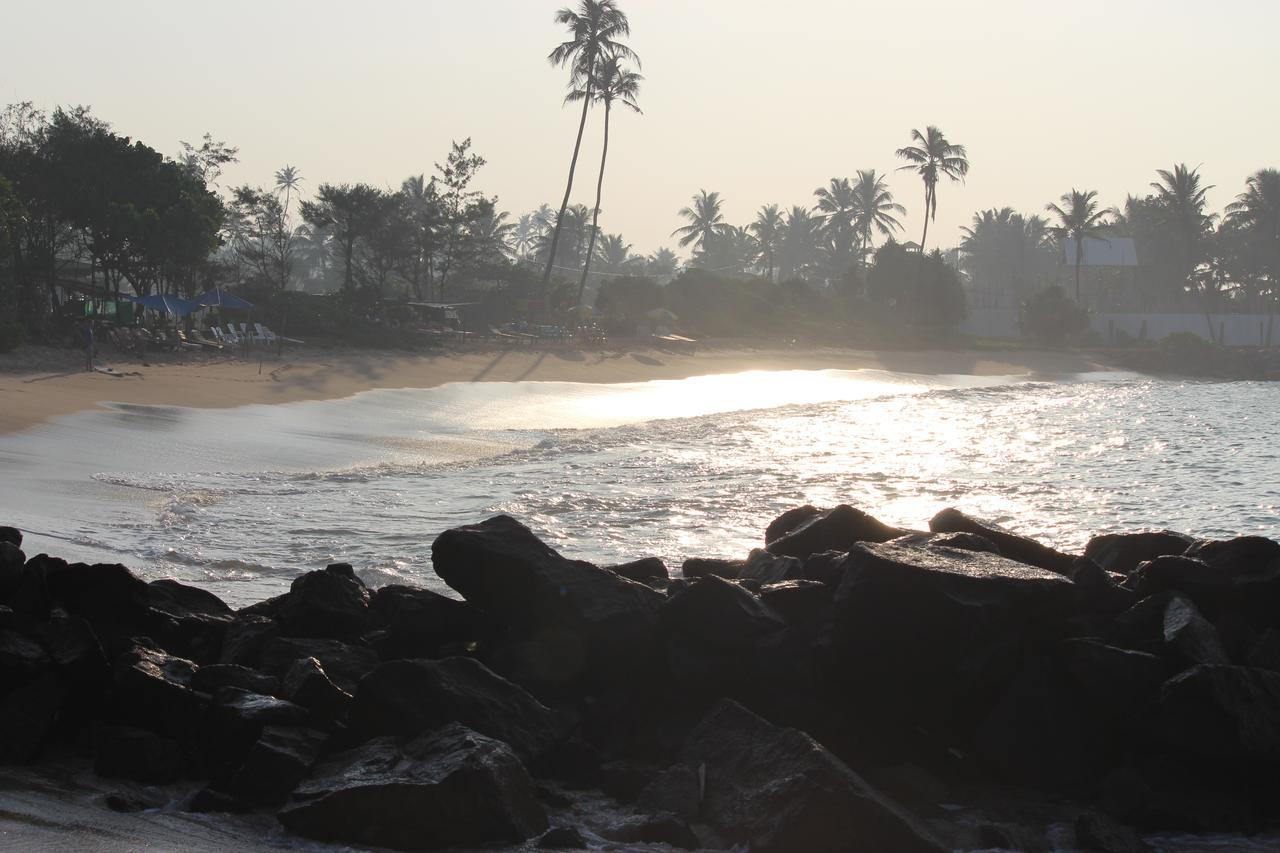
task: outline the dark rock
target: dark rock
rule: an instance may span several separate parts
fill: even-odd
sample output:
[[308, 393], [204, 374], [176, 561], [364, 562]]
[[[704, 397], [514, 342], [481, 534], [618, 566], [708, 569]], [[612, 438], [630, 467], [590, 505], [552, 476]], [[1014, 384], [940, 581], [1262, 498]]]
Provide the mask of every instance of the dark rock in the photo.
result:
[[0, 690], [16, 684], [27, 683], [51, 666], [51, 661], [43, 646], [36, 640], [13, 628], [0, 629]]
[[270, 617], [257, 615], [247, 615], [242, 613], [236, 615], [226, 627], [219, 659], [219, 663], [254, 667], [259, 664], [265, 644], [279, 636], [280, 631], [278, 623]]
[[350, 639], [358, 636], [368, 629], [370, 592], [348, 563], [335, 563], [323, 570], [310, 572], [295, 579], [286, 598], [279, 607], [278, 618], [285, 636], [341, 639]]
[[1267, 629], [1259, 638], [1248, 654], [1245, 662], [1247, 666], [1280, 672], [1280, 630], [1272, 629]]
[[247, 752], [239, 768], [231, 777], [226, 787], [227, 792], [239, 799], [255, 805], [276, 805], [285, 801], [289, 795], [302, 781], [320, 754], [328, 738], [325, 733], [312, 729], [281, 726], [265, 726], [257, 739]]
[[834, 597], [834, 588], [822, 582], [809, 580], [789, 580], [763, 586], [760, 593], [760, 598], [764, 605], [781, 616], [787, 623], [795, 625], [810, 623], [829, 610]]
[[1233, 577], [1243, 577], [1263, 572], [1272, 576], [1278, 569], [1271, 564], [1280, 559], [1280, 542], [1260, 536], [1242, 536], [1231, 539], [1199, 541], [1187, 548], [1183, 555], [1197, 558]]
[[147, 585], [148, 598], [151, 607], [174, 616], [201, 614], [209, 616], [230, 616], [233, 612], [222, 600], [212, 593], [200, 588], [184, 584], [172, 579], [159, 579]]
[[184, 776], [186, 762], [182, 748], [178, 742], [147, 730], [129, 727], [103, 727], [96, 734], [97, 743], [94, 770], [97, 775], [109, 778], [125, 778], [145, 784], [169, 784], [177, 781]]
[[1000, 555], [1000, 549], [994, 542], [985, 536], [968, 532], [940, 533], [928, 540], [932, 546], [955, 548], [966, 550], [991, 553]]
[[283, 681], [283, 697], [329, 719], [345, 719], [353, 700], [353, 696], [335, 685], [329, 678], [318, 660], [310, 657], [294, 661]]
[[550, 829], [540, 837], [537, 845], [538, 849], [563, 850], [570, 850], [587, 849], [588, 844], [578, 829], [570, 826], [561, 826]]
[[66, 566], [64, 561], [41, 554], [27, 560], [15, 586], [4, 596], [5, 603], [16, 612], [36, 619], [47, 620], [51, 614], [51, 605], [46, 578], [49, 567]]
[[753, 549], [740, 570], [738, 577], [743, 580], [753, 580], [762, 585], [803, 578], [804, 561], [794, 557], [776, 556], [763, 549]]
[[187, 734], [202, 710], [203, 700], [191, 687], [197, 667], [192, 661], [175, 657], [142, 645], [136, 645], [116, 658], [113, 667], [116, 711], [123, 722], [179, 738]]
[[1135, 830], [1097, 811], [1086, 811], [1077, 816], [1074, 825], [1077, 848], [1100, 853], [1145, 853], [1152, 849]]
[[774, 555], [806, 558], [813, 554], [828, 551], [846, 551], [855, 544], [861, 542], [885, 542], [910, 532], [883, 523], [871, 516], [844, 503], [834, 508], [809, 517], [767, 545], [767, 550]]
[[281, 608], [290, 596], [288, 592], [269, 598], [241, 608], [235, 612], [237, 616], [245, 616], [262, 617], [272, 619], [277, 619]]
[[281, 695], [281, 683], [279, 679], [244, 666], [229, 664], [215, 664], [200, 667], [194, 676], [191, 684], [192, 688], [200, 692], [212, 694], [223, 688], [230, 687], [249, 692], [274, 696]]
[[90, 622], [109, 656], [127, 651], [131, 645], [131, 638], [150, 622], [148, 585], [120, 564], [104, 564], [64, 563], [50, 560], [44, 567], [46, 584], [50, 600], [62, 606], [69, 614], [83, 617]]
[[1139, 564], [1131, 573], [1130, 584], [1137, 594], [1144, 597], [1167, 590], [1174, 590], [1191, 594], [1223, 591], [1233, 584], [1234, 578], [1226, 572], [1210, 566], [1202, 560], [1178, 555], [1157, 557]]
[[0, 542], [8, 543], [15, 547], [20, 548], [23, 542], [23, 533], [18, 529], [11, 526], [0, 526]]
[[689, 736], [680, 754], [680, 762], [691, 767], [705, 766], [706, 789], [701, 816], [734, 842], [749, 843], [752, 851], [848, 851], [851, 839], [857, 839], [862, 850], [939, 851], [945, 849], [923, 826], [899, 806], [871, 788], [869, 784], [803, 732], [773, 726], [730, 700], [716, 704]]
[[322, 761], [294, 794], [294, 801], [277, 815], [281, 823], [292, 832], [317, 840], [409, 850], [515, 844], [545, 831], [548, 822], [528, 774], [517, 756], [506, 745], [453, 723], [440, 730], [404, 743], [395, 738], [380, 738]]
[[682, 564], [681, 571], [682, 577], [688, 579], [695, 579], [713, 576], [731, 580], [737, 579], [746, 561], [740, 560], [713, 558], [695, 558], [687, 558]]
[[266, 643], [261, 653], [260, 666], [264, 672], [283, 678], [297, 660], [310, 657], [318, 660], [331, 680], [343, 690], [353, 693], [361, 678], [378, 666], [380, 662], [376, 652], [366, 646], [325, 639], [275, 638]]
[[1238, 666], [1199, 665], [1174, 676], [1164, 685], [1151, 722], [1151, 736], [1165, 748], [1207, 759], [1274, 763], [1280, 760], [1280, 673]]
[[170, 654], [190, 659], [202, 665], [219, 662], [227, 630], [235, 617], [228, 615], [211, 615], [200, 613], [184, 614], [175, 618], [162, 611], [153, 611], [158, 618], [150, 627], [150, 634], [160, 647]]
[[200, 813], [223, 813], [242, 814], [254, 811], [253, 805], [230, 794], [211, 787], [205, 787], [196, 792], [187, 806], [188, 811]]
[[0, 540], [0, 599], [4, 599], [16, 589], [21, 581], [26, 561], [26, 556], [17, 545], [5, 540]]
[[310, 712], [302, 706], [270, 696], [244, 691], [229, 686], [218, 691], [200, 732], [199, 742], [203, 748], [209, 774], [223, 790], [246, 759], [247, 755], [267, 727], [311, 728], [314, 721]]
[[812, 505], [807, 504], [787, 510], [770, 522], [765, 531], [765, 542], [766, 546], [770, 544], [816, 516], [822, 514], [822, 510]]
[[660, 609], [665, 595], [586, 562], [568, 560], [537, 538], [528, 528], [508, 516], [498, 516], [479, 524], [444, 531], [431, 546], [435, 572], [470, 602], [504, 624], [515, 638], [538, 644], [547, 636], [548, 654], [526, 656], [532, 666], [520, 675], [534, 683], [569, 684], [583, 677], [597, 684], [634, 683], [660, 665], [660, 646], [657, 635]]
[[833, 645], [835, 671], [850, 699], [861, 711], [881, 717], [885, 725], [914, 726], [929, 722], [920, 718], [936, 708], [936, 725], [960, 725], [966, 711], [976, 711], [1009, 677], [1034, 637], [1051, 632], [1074, 605], [1076, 588], [1066, 577], [991, 554], [946, 548], [906, 547], [890, 543], [856, 545], [849, 553], [849, 564], [835, 596]]
[[672, 595], [664, 605], [662, 619], [669, 632], [677, 632], [712, 645], [742, 647], [758, 637], [785, 628], [785, 621], [756, 595], [739, 585], [715, 576], [709, 576]]
[[602, 792], [621, 803], [632, 803], [639, 795], [656, 777], [657, 771], [651, 764], [625, 760], [615, 760], [602, 763], [598, 769], [596, 783]]
[[539, 759], [567, 735], [566, 727], [558, 716], [517, 685], [497, 675], [475, 659], [457, 657], [440, 660], [404, 660], [388, 662], [373, 670], [359, 685], [349, 717], [351, 728], [365, 738], [383, 735], [413, 736], [455, 720], [477, 732], [506, 742], [526, 763]]
[[437, 657], [451, 648], [455, 654], [467, 647], [487, 640], [491, 633], [491, 627], [483, 614], [470, 604], [424, 589], [399, 585], [388, 585], [373, 592], [370, 606], [375, 617], [387, 626], [398, 657]]
[[1081, 611], [1106, 614], [1116, 613], [1131, 607], [1137, 602], [1139, 595], [1121, 585], [1105, 570], [1090, 558], [1080, 558], [1073, 565], [1068, 575], [1077, 587], [1077, 606]]
[[695, 821], [699, 815], [702, 797], [700, 780], [696, 768], [683, 764], [676, 764], [652, 779], [636, 796], [634, 805], [637, 810], [648, 814], [671, 813], [687, 821]]
[[1097, 717], [1122, 719], [1137, 718], [1158, 695], [1163, 684], [1179, 667], [1178, 662], [1151, 653], [1116, 647], [1099, 640], [1078, 638], [1061, 641], [1054, 649], [1054, 657], [1066, 670], [1081, 698], [1085, 700], [1090, 714]]
[[848, 565], [848, 552], [836, 551], [828, 551], [811, 555], [804, 561], [804, 578], [824, 583], [835, 589], [839, 584]]
[[685, 821], [673, 814], [660, 814], [656, 815], [636, 815], [615, 823], [600, 833], [603, 837], [612, 841], [629, 844], [664, 844], [677, 849], [698, 849], [702, 846], [697, 836]]
[[104, 796], [103, 803], [109, 809], [118, 813], [134, 813], [146, 810], [162, 808], [166, 803], [166, 798], [154, 789], [131, 790], [111, 793]]
[[47, 672], [32, 682], [12, 689], [0, 700], [0, 763], [29, 761], [39, 753], [60, 717], [68, 689], [63, 679], [55, 673]]
[[1075, 557], [1055, 550], [1032, 539], [1014, 533], [996, 524], [971, 517], [954, 508], [947, 508], [936, 514], [929, 522], [930, 529], [937, 533], [973, 533], [988, 539], [997, 546], [1001, 555], [1009, 559], [1061, 574], [1067, 574], [1075, 561]]
[[1230, 659], [1214, 626], [1203, 617], [1191, 600], [1177, 593], [1165, 592], [1147, 597], [1114, 619], [1114, 627], [1118, 635], [1126, 644], [1138, 649], [1171, 657], [1189, 664], [1229, 664]]
[[659, 557], [649, 557], [620, 564], [611, 565], [606, 568], [618, 575], [633, 581], [644, 583], [654, 580], [666, 580], [670, 577], [669, 572], [665, 564]]
[[1084, 556], [1093, 560], [1105, 569], [1126, 574], [1130, 573], [1142, 563], [1162, 556], [1183, 554], [1196, 540], [1187, 535], [1166, 530], [1118, 534], [1107, 534], [1095, 536], [1086, 544]]

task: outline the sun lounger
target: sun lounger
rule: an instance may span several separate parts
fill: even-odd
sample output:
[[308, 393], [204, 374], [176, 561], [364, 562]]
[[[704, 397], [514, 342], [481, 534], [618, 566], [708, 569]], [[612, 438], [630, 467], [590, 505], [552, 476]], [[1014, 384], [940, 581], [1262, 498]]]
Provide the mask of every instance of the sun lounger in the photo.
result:
[[193, 342], [205, 348], [213, 350], [223, 350], [223, 344], [216, 341], [210, 340], [198, 329], [193, 329], [189, 336]]

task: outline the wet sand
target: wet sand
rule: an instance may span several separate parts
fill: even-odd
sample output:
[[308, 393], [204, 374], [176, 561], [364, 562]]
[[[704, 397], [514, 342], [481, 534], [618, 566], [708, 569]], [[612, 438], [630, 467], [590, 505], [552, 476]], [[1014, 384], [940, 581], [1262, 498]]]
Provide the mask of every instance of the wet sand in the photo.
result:
[[528, 347], [422, 355], [372, 351], [297, 351], [257, 358], [192, 356], [187, 361], [139, 362], [105, 356], [98, 361], [121, 375], [85, 371], [72, 352], [48, 351], [50, 358], [0, 359], [0, 434], [25, 430], [51, 418], [91, 409], [105, 402], [133, 404], [215, 408], [340, 398], [380, 388], [427, 388], [453, 382], [500, 381], [546, 381], [621, 383], [757, 370], [834, 369], [867, 368], [928, 375], [1062, 375], [1108, 368], [1078, 353], [1042, 351], [993, 352], [961, 350], [878, 351], [831, 348], [807, 349], [756, 349], [739, 346], [700, 347], [692, 353], [641, 346], [591, 351], [563, 348], [543, 349]]

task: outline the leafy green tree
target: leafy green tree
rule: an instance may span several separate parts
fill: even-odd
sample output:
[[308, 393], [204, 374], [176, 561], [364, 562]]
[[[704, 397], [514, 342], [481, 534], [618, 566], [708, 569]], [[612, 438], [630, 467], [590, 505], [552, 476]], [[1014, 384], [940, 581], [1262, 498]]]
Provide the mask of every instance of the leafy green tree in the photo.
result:
[[382, 192], [367, 184], [322, 184], [318, 187], [315, 199], [302, 202], [302, 216], [306, 223], [328, 234], [333, 243], [334, 251], [342, 268], [342, 292], [349, 294], [356, 292], [357, 246], [376, 224], [381, 210]]
[[473, 247], [467, 243], [471, 226], [483, 211], [475, 204], [484, 196], [479, 192], [469, 188], [478, 171], [487, 163], [483, 157], [470, 152], [471, 139], [467, 137], [461, 143], [454, 141], [444, 164], [435, 164], [439, 175], [442, 222], [438, 287], [441, 301], [445, 298], [447, 279], [459, 260], [470, 256]]
[[415, 297], [421, 299], [426, 296], [433, 276], [433, 262], [440, 245], [440, 235], [444, 220], [444, 213], [434, 178], [427, 180], [424, 175], [410, 176], [402, 182], [400, 193], [404, 201], [403, 215], [408, 229], [406, 250], [401, 260], [400, 274], [409, 285]]
[[1184, 164], [1176, 164], [1172, 170], [1157, 170], [1160, 181], [1151, 183], [1164, 225], [1175, 235], [1176, 256], [1178, 275], [1181, 282], [1188, 281], [1205, 256], [1215, 217], [1206, 212], [1206, 192], [1213, 187], [1203, 185], [1197, 169], [1190, 169]]
[[603, 272], [612, 275], [619, 275], [635, 267], [639, 260], [631, 254], [632, 246], [626, 242], [621, 234], [606, 234], [601, 240], [596, 250]]
[[1035, 295], [1022, 301], [1018, 309], [1018, 327], [1024, 335], [1053, 346], [1059, 346], [1090, 328], [1088, 312], [1068, 297], [1058, 285], [1050, 285]]
[[986, 290], [992, 302], [997, 302], [997, 294], [1004, 294], [1011, 305], [1016, 305], [1031, 287], [1041, 285], [1055, 275], [1058, 266], [1046, 221], [1038, 216], [1025, 217], [1006, 207], [983, 211], [974, 215], [970, 226], [961, 228], [963, 235], [960, 247], [964, 269], [968, 272], [974, 287]]
[[1270, 168], [1260, 170], [1247, 179], [1246, 188], [1226, 209], [1231, 231], [1240, 237], [1239, 246], [1235, 253], [1240, 260], [1243, 274], [1253, 281], [1253, 288], [1259, 299], [1265, 300], [1269, 316], [1266, 340], [1269, 347], [1273, 336], [1274, 318], [1280, 293], [1280, 170]]
[[920, 175], [925, 187], [924, 224], [919, 252], [924, 255], [929, 222], [936, 217], [937, 197], [937, 186], [940, 179], [945, 177], [955, 182], [962, 182], [969, 171], [969, 163], [965, 146], [951, 143], [937, 127], [931, 125], [922, 133], [916, 129], [911, 130], [912, 141], [917, 144], [896, 150], [896, 155], [908, 162], [899, 170], [910, 169]]
[[1050, 229], [1061, 239], [1073, 239], [1075, 247], [1074, 259], [1075, 301], [1080, 302], [1081, 269], [1083, 265], [1085, 240], [1102, 238], [1108, 226], [1107, 217], [1114, 212], [1111, 208], [1101, 208], [1098, 203], [1096, 191], [1081, 192], [1074, 188], [1060, 198], [1061, 205], [1053, 203], [1046, 205], [1046, 210], [1058, 218]]
[[820, 214], [824, 235], [831, 243], [836, 265], [847, 266], [847, 260], [852, 258], [853, 246], [856, 238], [855, 219], [857, 212], [857, 193], [848, 178], [831, 178], [827, 187], [818, 187], [813, 193], [817, 198], [817, 210]]
[[260, 282], [272, 289], [280, 291], [285, 290], [292, 271], [293, 257], [292, 233], [285, 217], [285, 206], [278, 194], [246, 185], [233, 189], [230, 204], [236, 223], [232, 248], [242, 264], [255, 271]]
[[692, 198], [692, 205], [681, 209], [679, 215], [689, 222], [673, 231], [671, 236], [679, 236], [678, 244], [683, 248], [692, 246], [704, 253], [708, 252], [717, 238], [729, 235], [731, 227], [724, 219], [722, 210], [723, 202], [718, 192], [707, 192], [704, 188]]
[[599, 62], [594, 73], [594, 85], [570, 93], [569, 100], [590, 98], [593, 88], [596, 101], [604, 105], [604, 124], [602, 152], [588, 244], [579, 285], [577, 302], [581, 304], [589, 272], [597, 235], [603, 184], [608, 152], [611, 110], [615, 102], [637, 113], [642, 112], [636, 102], [643, 76], [622, 66], [618, 56], [610, 56]]
[[630, 35], [630, 26], [626, 15], [619, 9], [615, 0], [580, 0], [576, 9], [564, 8], [555, 13], [555, 21], [569, 30], [569, 38], [554, 49], [547, 58], [555, 67], [570, 67], [570, 92], [584, 87], [583, 107], [563, 198], [550, 240], [543, 280], [544, 289], [550, 284], [551, 274], [557, 255], [560, 232], [569, 202], [588, 111], [593, 98], [593, 85], [599, 62], [614, 58], [628, 59], [640, 66], [639, 56], [620, 40]]
[[645, 262], [645, 274], [650, 277], [665, 279], [675, 275], [679, 266], [679, 259], [674, 252], [666, 248], [661, 248], [649, 256]]
[[780, 280], [787, 280], [799, 274], [815, 260], [820, 230], [820, 221], [806, 207], [797, 205], [785, 214], [781, 242], [778, 254], [778, 276]]
[[963, 286], [955, 270], [946, 262], [938, 251], [925, 255], [908, 251], [901, 244], [891, 241], [876, 249], [874, 264], [867, 274], [866, 288], [869, 299], [874, 303], [892, 309], [890, 316], [907, 325], [937, 329], [949, 329], [964, 319], [967, 309]]

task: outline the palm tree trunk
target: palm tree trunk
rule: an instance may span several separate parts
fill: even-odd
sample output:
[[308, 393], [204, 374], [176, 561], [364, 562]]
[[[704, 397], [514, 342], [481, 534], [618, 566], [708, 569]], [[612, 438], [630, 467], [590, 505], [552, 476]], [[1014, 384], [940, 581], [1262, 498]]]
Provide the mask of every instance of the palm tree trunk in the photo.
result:
[[585, 290], [598, 231], [597, 227], [601, 201], [603, 181], [608, 150], [609, 136], [610, 103], [606, 99], [605, 106], [604, 127], [602, 153], [597, 186], [597, 190], [588, 249], [584, 262], [576, 304], [581, 304]]
[[1083, 237], [1076, 237], [1076, 249], [1075, 253], [1076, 257], [1075, 272], [1075, 301], [1079, 306], [1081, 298], [1081, 268], [1083, 257]]
[[559, 238], [565, 212], [569, 204], [577, 162], [592, 94], [591, 87], [591, 75], [594, 71], [594, 66], [588, 70], [586, 95], [583, 100], [583, 108], [570, 166], [565, 193], [557, 217], [549, 250], [549, 255], [542, 282], [543, 290], [547, 289], [556, 257]]
[[931, 194], [928, 184], [926, 182], [926, 187], [924, 211], [924, 225], [920, 247], [920, 253], [922, 257], [925, 253], [925, 243], [927, 236], [929, 221], [929, 214]]

